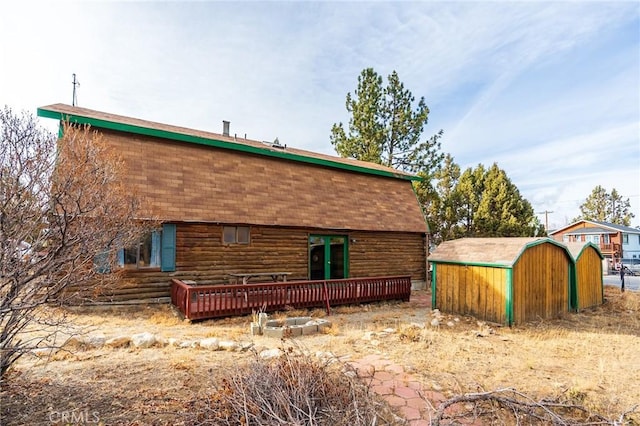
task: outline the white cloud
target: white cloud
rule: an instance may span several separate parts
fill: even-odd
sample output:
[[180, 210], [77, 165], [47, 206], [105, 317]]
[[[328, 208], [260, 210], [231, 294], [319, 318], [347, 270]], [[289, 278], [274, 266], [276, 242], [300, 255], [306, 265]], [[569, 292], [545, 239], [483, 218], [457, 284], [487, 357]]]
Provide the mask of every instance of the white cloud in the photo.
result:
[[[459, 2], [141, 2], [26, 2], [4, 2], [0, 6], [0, 103], [33, 111], [40, 105], [71, 101], [71, 74], [76, 72], [80, 81], [79, 104], [88, 108], [206, 130], [221, 131], [221, 120], [231, 120], [231, 132], [259, 140], [279, 139], [286, 144], [327, 153], [334, 153], [328, 139], [332, 123], [349, 120], [344, 105], [346, 92], [353, 92], [359, 72], [370, 65], [385, 77], [394, 69], [416, 97], [425, 96], [432, 113], [426, 136], [444, 128], [443, 149], [452, 153], [463, 166], [498, 161], [537, 209], [562, 211], [570, 218], [578, 214], [576, 200], [584, 199], [594, 186], [616, 187], [625, 195], [639, 194], [640, 146], [640, 63], [639, 4], [621, 2]], [[636, 220], [640, 224], [640, 210], [635, 197]]]

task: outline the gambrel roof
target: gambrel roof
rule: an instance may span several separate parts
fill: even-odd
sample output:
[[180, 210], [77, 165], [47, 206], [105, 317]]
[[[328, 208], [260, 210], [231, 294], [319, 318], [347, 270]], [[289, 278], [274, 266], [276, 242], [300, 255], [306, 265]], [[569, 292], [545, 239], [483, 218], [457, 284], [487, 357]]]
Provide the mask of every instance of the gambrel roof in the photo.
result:
[[567, 247], [572, 256], [574, 260], [578, 260], [584, 251], [590, 247], [595, 250], [600, 258], [604, 260], [604, 257], [597, 246], [591, 242], [564, 242], [563, 244]]
[[561, 247], [569, 256], [570, 254], [565, 246], [549, 238], [507, 237], [501, 237], [489, 238], [464, 238], [442, 242], [429, 256], [427, 261], [438, 263], [450, 263], [474, 265], [502, 267], [512, 267], [527, 248], [535, 246], [539, 244], [548, 243]]
[[325, 229], [409, 232], [427, 232], [427, 227], [412, 186], [412, 180], [419, 180], [416, 176], [376, 164], [290, 148], [272, 147], [261, 142], [242, 139], [60, 104], [38, 108], [38, 115], [91, 126], [105, 135], [107, 140], [122, 154], [128, 168], [127, 183], [144, 198], [145, 215], [165, 221], [182, 221], [304, 227]]

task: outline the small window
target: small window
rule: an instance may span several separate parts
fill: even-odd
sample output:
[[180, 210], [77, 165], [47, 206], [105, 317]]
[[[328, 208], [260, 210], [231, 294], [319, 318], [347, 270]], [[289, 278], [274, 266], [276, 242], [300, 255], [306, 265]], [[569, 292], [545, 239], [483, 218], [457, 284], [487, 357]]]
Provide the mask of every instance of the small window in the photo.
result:
[[563, 242], [569, 242], [570, 240], [570, 236], [565, 234], [564, 236], [563, 234]]
[[122, 249], [119, 258], [119, 265], [128, 268], [138, 268], [159, 267], [161, 263], [161, 232], [155, 231], [146, 235], [145, 235], [139, 243], [133, 246]]
[[623, 244], [628, 244], [629, 242], [629, 234], [622, 234], [622, 238]]
[[249, 244], [250, 238], [250, 227], [223, 226], [223, 240], [224, 244]]

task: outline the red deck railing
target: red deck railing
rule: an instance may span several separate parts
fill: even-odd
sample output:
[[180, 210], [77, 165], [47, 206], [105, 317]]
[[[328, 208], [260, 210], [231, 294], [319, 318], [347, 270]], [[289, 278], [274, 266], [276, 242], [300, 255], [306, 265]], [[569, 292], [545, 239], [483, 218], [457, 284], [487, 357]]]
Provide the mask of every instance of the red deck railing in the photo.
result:
[[324, 307], [328, 309], [332, 306], [389, 300], [398, 300], [409, 301], [411, 293], [411, 283], [410, 276], [393, 276], [389, 277], [356, 278], [333, 280], [297, 281], [282, 283], [261, 283], [242, 285], [219, 285], [207, 286], [189, 285], [177, 279], [172, 279], [171, 288], [171, 301], [187, 318], [193, 320], [249, 314], [255, 311], [269, 312], [289, 308], [303, 308]]

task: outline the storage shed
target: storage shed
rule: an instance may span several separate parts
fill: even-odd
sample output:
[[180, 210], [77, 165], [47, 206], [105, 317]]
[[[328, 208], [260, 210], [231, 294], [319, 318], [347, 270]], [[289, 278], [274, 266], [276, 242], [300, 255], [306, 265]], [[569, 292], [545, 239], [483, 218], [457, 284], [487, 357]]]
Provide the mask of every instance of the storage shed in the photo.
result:
[[575, 262], [575, 272], [572, 278], [571, 287], [571, 307], [576, 310], [579, 310], [599, 305], [603, 303], [603, 263], [604, 257], [596, 245], [590, 242], [569, 242], [565, 244], [569, 250]]
[[564, 245], [548, 238], [464, 238], [441, 243], [427, 259], [432, 265], [432, 306], [444, 312], [472, 315], [480, 319], [510, 325], [542, 318], [552, 318], [569, 310], [570, 305], [569, 294], [573, 265], [572, 256]]

